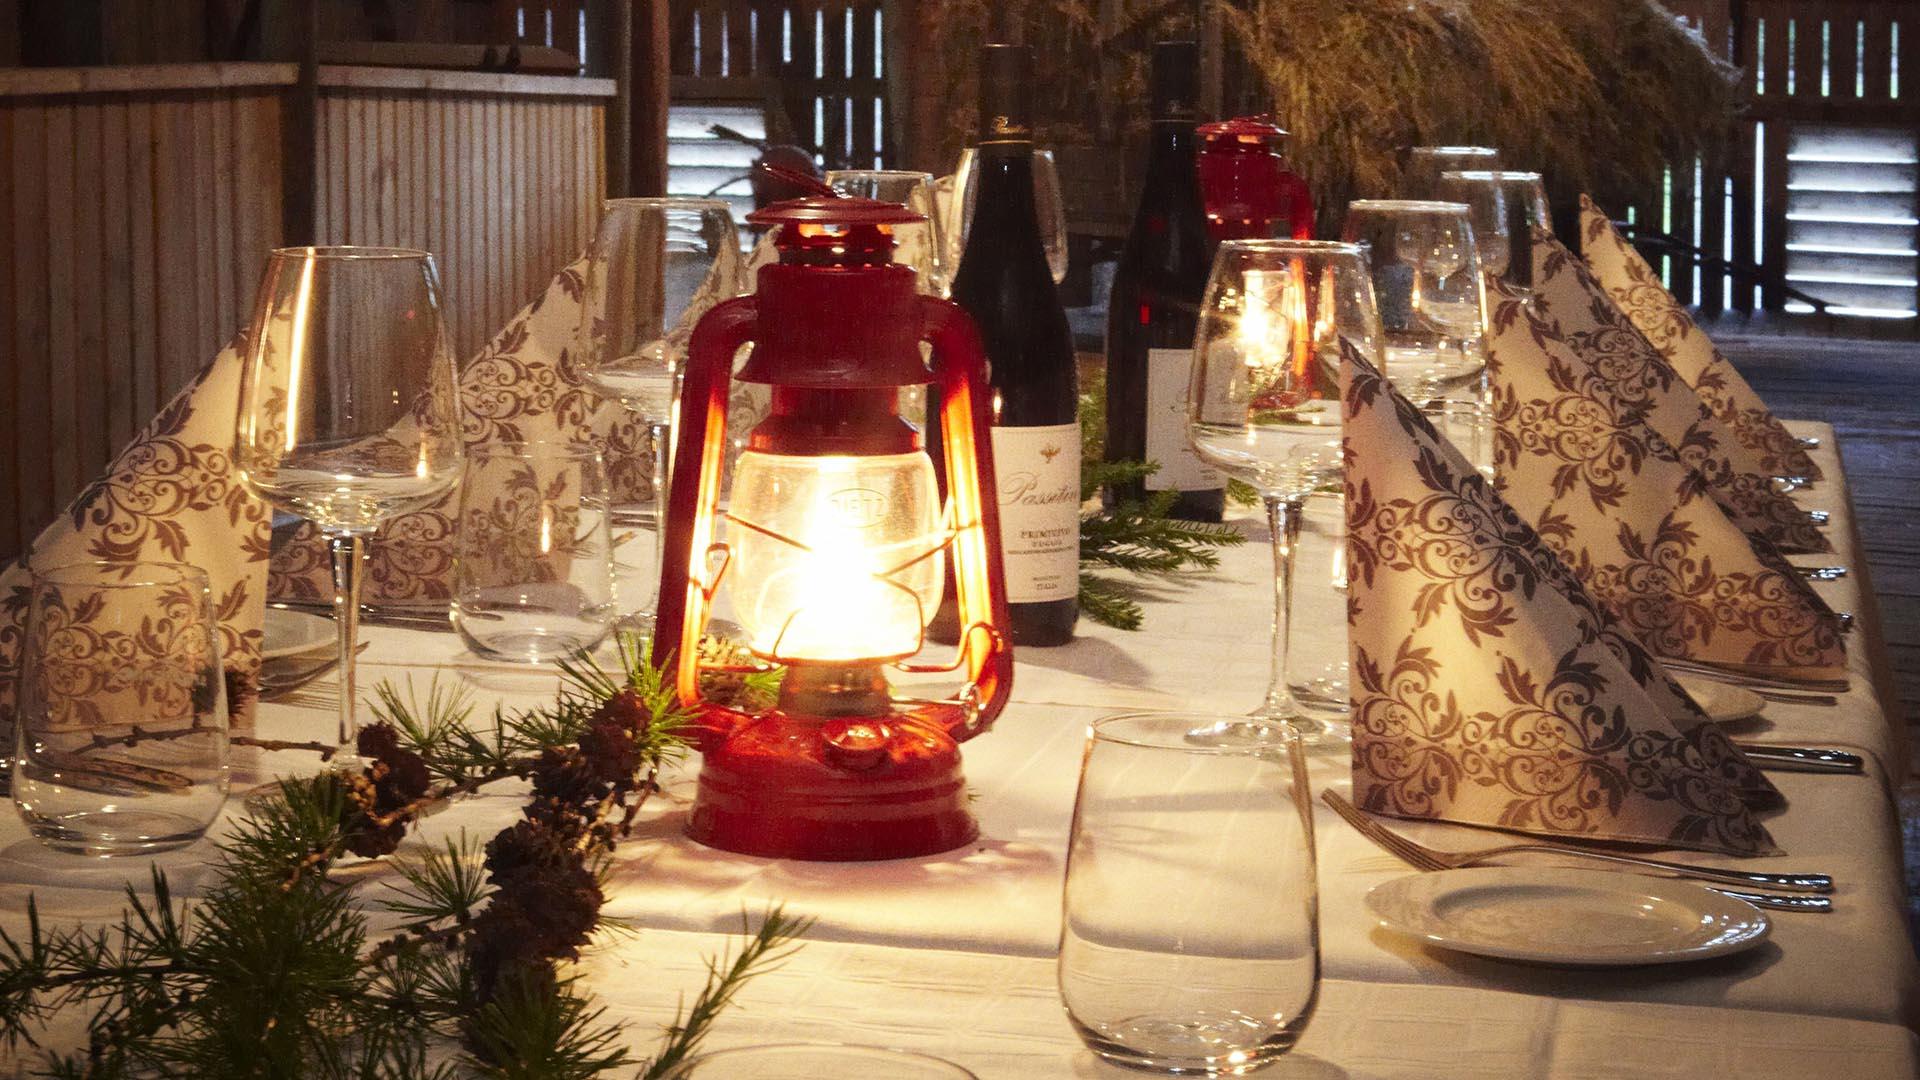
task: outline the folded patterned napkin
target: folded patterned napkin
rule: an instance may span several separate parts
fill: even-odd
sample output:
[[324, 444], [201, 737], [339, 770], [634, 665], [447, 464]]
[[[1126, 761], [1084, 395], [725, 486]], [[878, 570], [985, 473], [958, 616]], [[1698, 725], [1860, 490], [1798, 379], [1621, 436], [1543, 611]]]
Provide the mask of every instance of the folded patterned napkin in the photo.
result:
[[115, 459], [106, 474], [82, 491], [61, 517], [44, 529], [29, 550], [0, 576], [0, 718], [10, 730], [30, 591], [30, 569], [95, 560], [115, 562], [160, 561], [192, 564], [207, 572], [219, 625], [230, 710], [237, 725], [250, 725], [260, 664], [263, 599], [270, 544], [270, 508], [244, 490], [230, 458], [244, 352], [238, 340], [224, 348], [190, 385], [175, 396]]
[[1632, 322], [1771, 475], [1819, 480], [1823, 473], [1794, 436], [1777, 419], [1754, 390], [1661, 283], [1653, 270], [1589, 197], [1581, 195], [1583, 256], [1599, 282]]
[[1778, 850], [1751, 807], [1779, 800], [1778, 793], [1668, 677], [1642, 645], [1592, 598], [1541, 537], [1369, 362], [1348, 349], [1344, 394], [1354, 798], [1368, 811], [1405, 818], [1446, 820], [1533, 833], [1757, 855]]
[[1489, 371], [1494, 387], [1495, 467], [1499, 491], [1609, 611], [1656, 654], [1799, 675], [1830, 676], [1844, 673], [1844, 651], [1838, 619], [1768, 540], [1742, 533], [1680, 453], [1639, 419], [1637, 401], [1623, 398], [1616, 389], [1622, 382], [1659, 384], [1662, 370], [1631, 359], [1632, 350], [1581, 349], [1542, 312], [1495, 282], [1489, 294], [1496, 329], [1489, 347]]
[[[1705, 404], [1631, 322], [1582, 261], [1549, 235], [1535, 234], [1534, 291], [1525, 330], [1545, 347], [1580, 356], [1594, 374], [1588, 398], [1605, 413], [1604, 423], [1615, 428], [1641, 423], [1658, 435], [1703, 482], [1708, 493], [1746, 534], [1766, 539], [1785, 552], [1829, 552], [1833, 547], [1805, 511], [1774, 489], [1771, 471]], [[1495, 336], [1510, 341], [1511, 324], [1493, 326]]]
[[[614, 505], [650, 501], [648, 434], [645, 424], [615, 401], [601, 399], [585, 381], [573, 359], [582, 318], [583, 259], [560, 271], [543, 295], [517, 314], [460, 373], [465, 442], [470, 448], [492, 442], [542, 441], [602, 445]], [[368, 606], [444, 605], [451, 597], [458, 490], [434, 505], [399, 516], [380, 528], [367, 545], [361, 600]], [[310, 524], [302, 524], [288, 542], [274, 549], [267, 591], [275, 600], [330, 601], [333, 583], [329, 550], [321, 534]]]

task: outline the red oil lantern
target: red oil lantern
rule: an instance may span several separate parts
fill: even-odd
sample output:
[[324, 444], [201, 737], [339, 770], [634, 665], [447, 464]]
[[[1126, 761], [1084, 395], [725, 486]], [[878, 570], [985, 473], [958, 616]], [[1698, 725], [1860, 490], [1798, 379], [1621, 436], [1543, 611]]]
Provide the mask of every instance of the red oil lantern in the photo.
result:
[[[757, 294], [721, 303], [698, 323], [691, 340], [664, 540], [653, 663], [673, 668], [681, 701], [698, 718], [693, 740], [704, 756], [688, 833], [703, 844], [754, 855], [817, 860], [886, 859], [934, 853], [966, 844], [979, 834], [968, 808], [958, 744], [984, 730], [1003, 708], [1011, 685], [1012, 663], [989, 435], [990, 399], [985, 356], [972, 321], [958, 306], [916, 292], [913, 270], [891, 263], [893, 227], [925, 219], [901, 206], [861, 199], [810, 197], [776, 204], [747, 217], [752, 224], [778, 226], [779, 261], [759, 269]], [[701, 699], [699, 642], [718, 589], [724, 585], [756, 659], [784, 669], [777, 706], [751, 713]], [[754, 428], [734, 469], [723, 541], [714, 537], [731, 377], [771, 387], [771, 414]], [[910, 665], [941, 597], [949, 559], [964, 635], [951, 665]], [[920, 435], [896, 410], [901, 387], [927, 383], [940, 414], [947, 503], [939, 505], [934, 466]], [[895, 698], [884, 671], [960, 671], [968, 681], [954, 697], [933, 701]], [[734, 356], [748, 342], [754, 350], [736, 377]], [[931, 343], [931, 371], [920, 349]]]
[[1200, 125], [1201, 149], [1198, 158], [1198, 175], [1210, 233], [1215, 243], [1230, 239], [1312, 238], [1314, 227], [1314, 201], [1308, 186], [1289, 166], [1282, 153], [1287, 132], [1262, 117], [1243, 117]]

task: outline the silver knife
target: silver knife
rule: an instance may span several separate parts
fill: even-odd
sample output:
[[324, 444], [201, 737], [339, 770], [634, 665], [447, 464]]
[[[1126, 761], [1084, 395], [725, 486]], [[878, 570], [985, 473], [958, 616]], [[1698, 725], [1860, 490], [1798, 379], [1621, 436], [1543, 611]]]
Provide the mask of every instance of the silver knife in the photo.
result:
[[1865, 760], [1859, 755], [1844, 751], [1827, 749], [1743, 743], [1737, 743], [1738, 748], [1762, 770], [1790, 772], [1830, 773], [1859, 775], [1865, 772]]

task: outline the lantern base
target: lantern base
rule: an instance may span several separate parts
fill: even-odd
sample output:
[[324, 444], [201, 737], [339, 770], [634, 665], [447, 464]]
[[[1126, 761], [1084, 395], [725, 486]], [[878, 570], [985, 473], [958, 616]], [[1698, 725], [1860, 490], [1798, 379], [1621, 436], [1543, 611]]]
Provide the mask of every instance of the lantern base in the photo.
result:
[[913, 712], [864, 717], [820, 717], [777, 711], [754, 717], [705, 750], [696, 799], [687, 831], [697, 843], [749, 855], [816, 861], [884, 860], [937, 854], [962, 846], [978, 837], [978, 827], [969, 811], [957, 744], [924, 708]]

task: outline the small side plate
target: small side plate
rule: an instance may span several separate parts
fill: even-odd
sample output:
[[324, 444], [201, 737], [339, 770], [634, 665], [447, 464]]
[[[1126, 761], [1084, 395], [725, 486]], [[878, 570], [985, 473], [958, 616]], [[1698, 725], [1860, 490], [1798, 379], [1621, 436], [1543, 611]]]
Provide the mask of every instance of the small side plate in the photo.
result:
[[262, 660], [299, 655], [332, 645], [335, 640], [334, 624], [330, 619], [310, 613], [272, 607], [267, 607], [263, 619]]
[[1759, 714], [1765, 706], [1765, 700], [1753, 690], [1710, 679], [1669, 672], [1713, 722], [1728, 723], [1749, 719]]
[[1440, 947], [1496, 958], [1564, 966], [1603, 967], [1672, 963], [1720, 956], [1754, 947], [1766, 939], [1771, 927], [1766, 915], [1749, 904], [1683, 881], [1620, 872], [1530, 867], [1483, 867], [1416, 874], [1383, 883], [1367, 893], [1366, 904], [1384, 926]]

